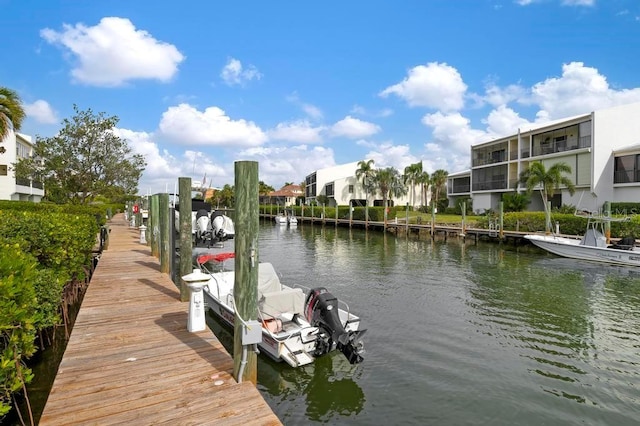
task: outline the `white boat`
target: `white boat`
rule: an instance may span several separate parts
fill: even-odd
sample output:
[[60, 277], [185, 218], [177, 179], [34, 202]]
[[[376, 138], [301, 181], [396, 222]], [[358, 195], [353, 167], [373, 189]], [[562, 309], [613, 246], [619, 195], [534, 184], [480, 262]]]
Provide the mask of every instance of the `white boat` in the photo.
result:
[[288, 223], [287, 218], [284, 213], [280, 213], [275, 216], [275, 223], [281, 225], [285, 225]]
[[[284, 361], [292, 367], [304, 366], [311, 363], [318, 357], [336, 350], [341, 351], [351, 364], [362, 363], [364, 350], [361, 338], [366, 330], [359, 330], [360, 318], [350, 312], [349, 307], [322, 287], [311, 289], [300, 286], [291, 287], [282, 284], [271, 263], [258, 263], [258, 320], [262, 326], [262, 342], [258, 344], [261, 351], [276, 361]], [[220, 253], [198, 256], [197, 262], [203, 272], [209, 273], [211, 277], [203, 289], [205, 303], [211, 311], [225, 323], [233, 327], [235, 317], [234, 304], [234, 271], [211, 272], [205, 267], [205, 263], [214, 261], [221, 262], [234, 257], [234, 253]]]
[[289, 226], [295, 226], [299, 223], [298, 222], [295, 216], [291, 215], [288, 215], [287, 218], [287, 222]]
[[589, 215], [586, 231], [582, 239], [576, 239], [554, 235], [533, 234], [525, 235], [525, 238], [535, 245], [549, 252], [563, 257], [628, 266], [640, 266], [640, 248], [635, 246], [635, 239], [631, 237], [625, 237], [615, 244], [608, 244], [604, 232], [605, 223], [617, 221], [627, 221], [629, 218], [612, 218], [607, 216]]

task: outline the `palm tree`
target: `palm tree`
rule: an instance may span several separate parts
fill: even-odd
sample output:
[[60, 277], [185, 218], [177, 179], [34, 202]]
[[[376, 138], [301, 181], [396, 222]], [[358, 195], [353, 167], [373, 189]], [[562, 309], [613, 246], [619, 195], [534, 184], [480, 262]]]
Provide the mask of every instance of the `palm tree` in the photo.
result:
[[575, 192], [575, 187], [572, 181], [567, 177], [562, 174], [567, 173], [571, 173], [572, 169], [567, 163], [563, 162], [555, 163], [547, 170], [542, 162], [536, 161], [531, 163], [528, 169], [523, 171], [520, 175], [520, 181], [526, 185], [528, 194], [538, 186], [544, 204], [546, 216], [546, 233], [551, 229], [549, 206], [551, 200], [561, 185], [565, 186], [572, 196]]
[[440, 193], [444, 190], [448, 175], [448, 172], [442, 169], [438, 169], [432, 174], [431, 179], [431, 184], [434, 189], [434, 197], [432, 201], [434, 203], [434, 207], [438, 208], [437, 207], [438, 202], [440, 198]]
[[[9, 135], [10, 130], [18, 131], [21, 128], [22, 122], [25, 117], [25, 113], [20, 99], [16, 91], [14, 91], [5, 87], [0, 87], [0, 143]], [[0, 154], [3, 154], [5, 151], [4, 147], [0, 147]]]
[[375, 175], [375, 183], [383, 198], [384, 212], [384, 223], [386, 228], [387, 219], [388, 197], [399, 197], [404, 195], [407, 193], [407, 189], [398, 170], [393, 167], [388, 167], [383, 169], [378, 170]]
[[539, 187], [542, 199], [545, 204], [553, 198], [557, 190], [559, 190], [561, 185], [565, 186], [572, 196], [575, 192], [575, 187], [572, 181], [562, 173], [571, 173], [572, 169], [567, 163], [563, 162], [556, 163], [547, 170], [542, 162], [536, 161], [531, 163], [529, 168], [521, 173], [520, 177], [520, 181], [525, 184], [529, 193], [537, 187]]
[[403, 176], [405, 185], [409, 182], [411, 189], [411, 194], [410, 201], [412, 206], [416, 205], [415, 204], [415, 186], [419, 177], [423, 171], [422, 166], [422, 162], [418, 162], [405, 167]]
[[373, 189], [373, 178], [376, 172], [377, 171], [373, 168], [374, 162], [373, 158], [365, 161], [359, 161], [357, 164], [358, 168], [355, 173], [356, 177], [358, 181], [362, 180], [362, 185], [366, 195], [366, 205], [368, 205], [368, 195], [370, 190]]
[[424, 171], [417, 177], [416, 183], [420, 185], [421, 191], [421, 202], [422, 206], [427, 206], [427, 195], [430, 183], [430, 176], [428, 172]]

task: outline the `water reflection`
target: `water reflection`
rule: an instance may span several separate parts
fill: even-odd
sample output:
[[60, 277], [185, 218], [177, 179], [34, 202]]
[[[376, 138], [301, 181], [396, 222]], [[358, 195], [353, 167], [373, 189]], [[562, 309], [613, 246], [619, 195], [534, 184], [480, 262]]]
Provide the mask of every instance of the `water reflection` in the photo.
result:
[[[564, 258], [542, 258], [511, 253], [503, 257], [500, 249], [489, 250], [488, 264], [474, 262], [469, 279], [475, 284], [469, 288], [472, 298], [467, 302], [479, 314], [475, 323], [481, 331], [512, 347], [522, 358], [530, 360], [524, 364], [529, 373], [542, 377], [533, 381], [547, 393], [584, 404], [606, 406], [611, 403], [611, 396], [593, 390], [611, 377], [610, 373], [637, 376], [640, 316], [639, 304], [640, 275], [633, 269], [586, 263]], [[618, 388], [619, 395], [637, 404], [636, 398], [631, 396], [635, 390], [634, 385]], [[613, 359], [609, 355], [612, 346], [617, 347]]]

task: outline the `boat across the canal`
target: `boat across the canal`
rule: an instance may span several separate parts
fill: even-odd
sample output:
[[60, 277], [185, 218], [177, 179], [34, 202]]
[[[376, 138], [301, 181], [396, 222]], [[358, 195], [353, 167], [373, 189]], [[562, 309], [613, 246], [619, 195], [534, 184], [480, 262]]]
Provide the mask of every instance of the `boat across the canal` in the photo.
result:
[[615, 218], [608, 216], [589, 214], [586, 231], [582, 239], [576, 239], [554, 235], [530, 234], [524, 237], [535, 245], [549, 252], [563, 257], [628, 266], [640, 266], [640, 248], [636, 246], [634, 237], [625, 237], [615, 244], [607, 244], [607, 239], [604, 234], [607, 223], [625, 221], [630, 218]]
[[[359, 330], [360, 318], [351, 313], [347, 304], [337, 299], [323, 287], [310, 289], [300, 285], [290, 286], [282, 284], [272, 264], [264, 262], [258, 264], [258, 319], [262, 327], [262, 342], [258, 344], [262, 352], [277, 361], [284, 361], [293, 367], [301, 366], [312, 363], [315, 358], [329, 353], [335, 350], [342, 352], [351, 364], [362, 363], [364, 348], [361, 339], [366, 330]], [[209, 309], [225, 323], [232, 326], [236, 317], [234, 309], [234, 289], [235, 275], [234, 271], [210, 272], [206, 266], [207, 262], [223, 262], [234, 257], [234, 253], [201, 254], [196, 260], [203, 272], [210, 274], [210, 279], [203, 288], [204, 298]]]

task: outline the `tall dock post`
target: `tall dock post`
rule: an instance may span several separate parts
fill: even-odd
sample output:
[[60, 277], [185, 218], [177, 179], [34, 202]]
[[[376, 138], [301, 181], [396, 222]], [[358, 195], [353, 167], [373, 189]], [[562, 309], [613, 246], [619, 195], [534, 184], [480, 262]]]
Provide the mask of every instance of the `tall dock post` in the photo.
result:
[[[179, 199], [180, 213], [179, 217], [180, 249], [179, 277], [187, 275], [192, 271], [192, 236], [191, 213], [192, 209], [191, 188], [191, 178], [187, 177], [179, 177]], [[189, 289], [186, 284], [180, 280], [180, 297], [181, 301], [188, 301], [190, 297]]]
[[500, 200], [499, 207], [499, 238], [501, 242], [504, 238], [504, 233], [503, 229], [504, 221], [504, 202]]
[[405, 232], [408, 236], [409, 232], [409, 204], [407, 201], [406, 206], [406, 218]]
[[159, 233], [159, 194], [155, 194], [151, 196], [149, 216], [150, 231], [151, 251], [153, 256], [159, 259], [160, 255]]
[[243, 345], [243, 335], [251, 325], [246, 325], [254, 323], [253, 327], [261, 327], [257, 321], [257, 296], [258, 274], [258, 231], [259, 227], [258, 208], [258, 163], [250, 161], [237, 161], [235, 165], [235, 201], [236, 223], [235, 246], [235, 273], [234, 296], [236, 316], [234, 322], [234, 376], [238, 382], [245, 381], [250, 381], [257, 384], [257, 354], [252, 350], [248, 350], [247, 345]]
[[169, 195], [168, 193], [164, 193], [158, 195], [159, 201], [159, 231], [160, 229], [159, 238], [160, 242], [159, 246], [160, 250], [160, 269], [162, 273], [168, 274], [170, 270], [171, 253], [170, 252], [170, 240], [171, 236], [170, 231], [170, 224]]
[[[606, 244], [608, 245], [610, 244], [611, 230], [611, 222], [607, 220], [605, 223], [605, 230]], [[611, 205], [610, 201], [606, 201], [605, 204], [605, 213], [606, 217], [610, 218], [611, 216]]]

